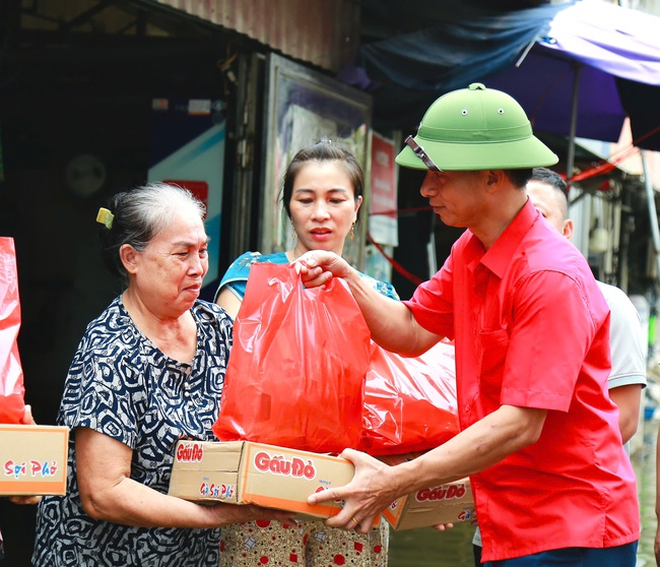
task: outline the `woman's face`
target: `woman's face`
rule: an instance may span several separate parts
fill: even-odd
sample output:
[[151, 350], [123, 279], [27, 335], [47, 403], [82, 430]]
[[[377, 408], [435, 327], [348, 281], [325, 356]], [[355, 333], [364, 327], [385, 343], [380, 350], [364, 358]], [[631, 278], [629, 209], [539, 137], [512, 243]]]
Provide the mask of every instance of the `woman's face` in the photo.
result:
[[144, 250], [135, 254], [135, 260], [130, 284], [138, 294], [142, 302], [154, 312], [169, 316], [177, 317], [191, 308], [201, 291], [202, 281], [208, 270], [208, 254], [207, 249], [208, 241], [203, 222], [193, 210], [180, 212], [174, 216], [168, 226], [153, 238]]
[[291, 218], [298, 240], [295, 250], [297, 256], [307, 251], [319, 249], [333, 251], [338, 254], [342, 254], [345, 240], [357, 218], [357, 213], [362, 202], [361, 196], [356, 200], [353, 186], [348, 175], [339, 162], [327, 161], [323, 162], [309, 162], [300, 169], [294, 181], [290, 205]]

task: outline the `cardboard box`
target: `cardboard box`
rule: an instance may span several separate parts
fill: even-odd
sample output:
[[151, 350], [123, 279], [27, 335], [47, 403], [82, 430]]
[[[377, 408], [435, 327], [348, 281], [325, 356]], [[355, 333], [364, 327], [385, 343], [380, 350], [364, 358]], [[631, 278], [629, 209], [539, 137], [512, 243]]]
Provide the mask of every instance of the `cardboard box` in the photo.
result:
[[310, 506], [306, 501], [309, 495], [322, 490], [345, 485], [354, 477], [354, 466], [343, 458], [245, 441], [227, 442], [204, 442], [183, 440], [177, 443], [168, 494], [196, 502], [220, 501], [237, 504], [252, 504], [295, 512], [304, 518], [327, 518], [336, 514], [341, 510], [341, 502], [326, 503]]
[[[395, 530], [399, 531], [450, 523], [469, 521], [476, 518], [476, 511], [469, 479], [465, 478], [457, 481], [434, 487], [427, 488], [400, 498], [394, 502], [383, 512], [383, 516]], [[380, 457], [384, 462], [393, 465], [415, 458], [420, 454]]]
[[20, 495], [66, 495], [67, 459], [69, 428], [59, 426], [36, 426], [0, 424], [0, 462], [2, 466], [2, 475], [0, 479], [0, 496]]

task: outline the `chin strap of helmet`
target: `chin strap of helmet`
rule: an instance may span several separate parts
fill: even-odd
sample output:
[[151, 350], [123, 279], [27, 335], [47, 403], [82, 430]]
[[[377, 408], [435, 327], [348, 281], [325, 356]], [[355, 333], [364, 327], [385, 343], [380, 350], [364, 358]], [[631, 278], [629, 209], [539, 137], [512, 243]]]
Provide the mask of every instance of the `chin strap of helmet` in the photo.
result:
[[414, 139], [410, 134], [405, 140], [405, 144], [409, 146], [413, 151], [418, 158], [424, 163], [429, 170], [437, 172], [443, 172], [433, 161], [430, 157], [425, 151], [422, 146], [417, 143]]

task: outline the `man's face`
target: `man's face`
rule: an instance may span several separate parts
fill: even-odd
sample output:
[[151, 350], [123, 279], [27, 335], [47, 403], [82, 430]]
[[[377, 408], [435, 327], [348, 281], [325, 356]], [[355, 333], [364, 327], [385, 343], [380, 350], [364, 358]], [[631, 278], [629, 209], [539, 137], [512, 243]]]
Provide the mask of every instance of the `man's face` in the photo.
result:
[[440, 172], [428, 171], [420, 190], [421, 195], [429, 200], [430, 205], [445, 225], [462, 228], [475, 226], [486, 215], [484, 200], [488, 171], [446, 171]]

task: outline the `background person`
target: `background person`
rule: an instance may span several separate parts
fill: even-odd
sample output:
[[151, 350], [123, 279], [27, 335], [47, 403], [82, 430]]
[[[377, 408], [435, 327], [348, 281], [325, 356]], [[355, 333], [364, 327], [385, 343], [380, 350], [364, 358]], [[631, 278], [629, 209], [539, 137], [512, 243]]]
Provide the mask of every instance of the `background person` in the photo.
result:
[[[235, 319], [245, 293], [246, 284], [251, 266], [258, 262], [288, 264], [309, 250], [330, 250], [341, 256], [346, 238], [351, 237], [363, 200], [364, 178], [361, 166], [351, 153], [328, 140], [321, 141], [298, 152], [285, 171], [282, 189], [282, 202], [296, 235], [296, 242], [292, 250], [268, 255], [249, 251], [235, 260], [222, 278], [217, 294], [217, 302]], [[348, 565], [376, 567], [387, 564], [388, 527], [385, 521], [368, 533], [364, 534], [329, 528], [319, 521], [304, 521], [297, 525], [253, 523], [223, 529], [221, 567], [255, 566], [261, 561], [276, 565], [305, 565], [318, 567], [335, 564], [338, 556]], [[365, 284], [389, 298], [399, 299], [391, 284], [360, 274]]]
[[[598, 286], [603, 294], [611, 311], [610, 322], [610, 343], [612, 367], [608, 380], [609, 396], [619, 409], [619, 427], [623, 442], [629, 455], [629, 441], [637, 431], [639, 420], [642, 389], [647, 385], [645, 343], [639, 313], [629, 297], [618, 287], [597, 281]], [[532, 203], [545, 219], [561, 234], [570, 241], [574, 231], [573, 221], [568, 218], [568, 188], [563, 178], [553, 170], [543, 167], [533, 168], [531, 177], [526, 186], [527, 193]], [[481, 565], [481, 540], [480, 531], [477, 527], [473, 541], [475, 557], [475, 565]]]
[[[598, 286], [604, 296], [611, 311], [610, 330], [610, 340], [612, 368], [608, 381], [609, 395], [619, 409], [619, 426], [623, 441], [629, 454], [629, 442], [637, 430], [639, 422], [642, 389], [647, 385], [646, 368], [646, 352], [645, 340], [638, 311], [627, 295], [619, 288], [597, 280]], [[532, 202], [539, 212], [567, 239], [571, 240], [574, 230], [573, 221], [568, 218], [568, 189], [564, 180], [558, 173], [546, 168], [535, 168], [527, 185], [527, 192]]]
[[185, 190], [165, 184], [152, 184], [113, 196], [110, 210], [99, 216], [105, 258], [125, 279], [128, 287], [87, 328], [69, 369], [57, 423], [71, 428], [66, 496], [45, 496], [38, 507], [33, 564], [40, 567], [95, 565], [100, 566], [137, 565], [218, 566], [220, 526], [256, 518], [289, 520], [291, 514], [228, 504], [200, 505], [167, 495], [175, 445], [180, 438], [213, 441], [212, 425], [217, 418], [232, 334], [232, 320], [215, 305], [197, 299], [208, 267], [207, 238], [203, 223], [204, 206]]
[[636, 487], [633, 469], [622, 447], [616, 407], [607, 394], [607, 379], [610, 371], [609, 340], [609, 310], [588, 265], [580, 251], [546, 223], [528, 199], [525, 189], [532, 167], [554, 165], [558, 158], [532, 134], [531, 125], [520, 105], [507, 94], [476, 83], [438, 98], [425, 113], [416, 137], [409, 137], [396, 162], [403, 166], [429, 170], [420, 190], [446, 225], [466, 228], [439, 272], [418, 287], [410, 301], [396, 302], [375, 294], [344, 259], [327, 251], [309, 251], [295, 262], [306, 286], [322, 285], [332, 277], [345, 278], [363, 312], [375, 341], [385, 348], [408, 356], [422, 353], [444, 337], [455, 339], [458, 407], [461, 430], [454, 438], [412, 461], [391, 467], [350, 448], [341, 454], [356, 464], [356, 475], [348, 485], [309, 496], [309, 504], [335, 499], [345, 501], [343, 509], [326, 523], [336, 527], [368, 529], [376, 516], [400, 495], [470, 476], [484, 542], [483, 555], [488, 567], [520, 567], [556, 565], [583, 567], [633, 567], [640, 530]]

